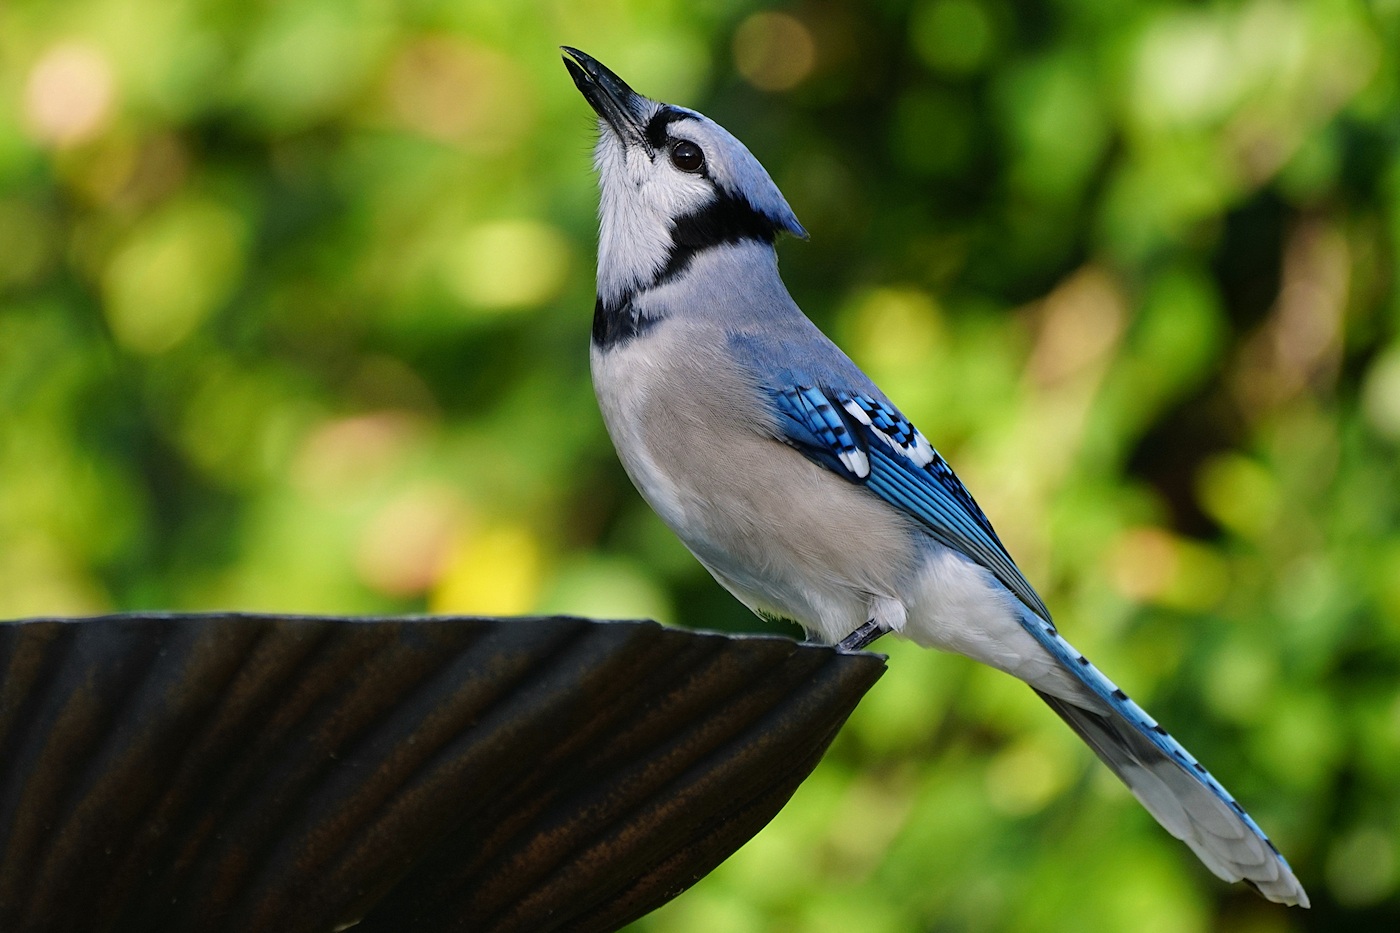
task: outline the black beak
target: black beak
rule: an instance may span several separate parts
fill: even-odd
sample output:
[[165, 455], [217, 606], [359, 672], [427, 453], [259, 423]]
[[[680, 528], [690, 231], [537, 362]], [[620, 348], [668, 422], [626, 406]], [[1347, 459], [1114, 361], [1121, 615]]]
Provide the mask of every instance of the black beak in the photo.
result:
[[575, 84], [593, 109], [612, 129], [624, 143], [642, 145], [651, 155], [651, 150], [640, 122], [639, 114], [646, 99], [632, 90], [621, 78], [592, 57], [574, 48], [560, 46], [565, 55], [564, 62]]

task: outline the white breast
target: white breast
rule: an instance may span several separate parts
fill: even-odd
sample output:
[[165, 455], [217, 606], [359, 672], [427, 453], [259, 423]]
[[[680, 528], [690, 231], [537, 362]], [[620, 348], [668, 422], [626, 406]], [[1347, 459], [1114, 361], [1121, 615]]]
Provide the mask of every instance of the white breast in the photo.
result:
[[601, 351], [595, 348], [592, 357], [594, 384], [604, 419], [624, 466], [644, 498], [718, 580], [750, 607], [793, 618], [822, 640], [837, 641], [869, 618], [877, 605], [903, 623], [901, 593], [912, 581], [919, 562], [912, 523], [901, 513], [776, 440], [755, 400], [757, 390], [715, 346], [715, 334], [691, 333], [692, 323], [669, 319], [654, 326], [644, 337]]
[[625, 470], [646, 501], [672, 529], [683, 519], [684, 492], [654, 460], [649, 442], [649, 414], [653, 409], [654, 386], [661, 381], [661, 371], [653, 346], [663, 335], [657, 334], [602, 350], [594, 346], [591, 353], [591, 367], [594, 388], [604, 422]]

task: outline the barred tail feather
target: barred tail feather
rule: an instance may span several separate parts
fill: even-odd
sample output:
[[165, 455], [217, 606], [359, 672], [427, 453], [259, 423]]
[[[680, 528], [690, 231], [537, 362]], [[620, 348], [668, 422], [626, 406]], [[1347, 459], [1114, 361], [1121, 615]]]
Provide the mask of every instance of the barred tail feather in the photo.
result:
[[1289, 905], [1309, 906], [1307, 895], [1287, 864], [1268, 839], [1260, 833], [1235, 801], [1226, 799], [1142, 734], [1134, 722], [1112, 711], [1106, 714], [1083, 709], [1056, 697], [1037, 691], [1044, 701], [1071, 726], [1168, 832], [1185, 842], [1214, 874], [1227, 881], [1246, 881], [1269, 900]]
[[1245, 881], [1270, 900], [1283, 904], [1309, 907], [1309, 898], [1287, 862], [1257, 824], [1211, 774], [1183, 746], [1063, 638], [1050, 623], [1028, 610], [1022, 613], [1023, 627], [1094, 695], [1077, 702], [1035, 688], [1037, 693], [1094, 751], [1166, 830], [1186, 843], [1213, 873], [1227, 881]]

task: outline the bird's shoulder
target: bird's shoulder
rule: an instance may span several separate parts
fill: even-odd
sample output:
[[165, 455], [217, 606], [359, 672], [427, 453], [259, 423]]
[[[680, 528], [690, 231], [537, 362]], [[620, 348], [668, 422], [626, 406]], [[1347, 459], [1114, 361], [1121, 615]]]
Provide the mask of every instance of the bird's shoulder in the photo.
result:
[[753, 374], [757, 381], [770, 390], [780, 390], [801, 385], [818, 386], [835, 391], [841, 391], [876, 399], [893, 410], [894, 405], [871, 379], [832, 341], [814, 324], [799, 312], [797, 316], [770, 319], [742, 328], [731, 328], [726, 336], [729, 349], [735, 359]]
[[937, 540], [987, 568], [1028, 607], [1048, 620], [1048, 610], [1017, 568], [990, 521], [958, 476], [925, 436], [843, 352], [815, 330], [778, 340], [769, 332], [735, 337], [751, 366], [761, 374], [761, 392], [772, 416], [775, 438], [801, 451], [810, 459], [851, 482], [856, 483], [918, 521]]

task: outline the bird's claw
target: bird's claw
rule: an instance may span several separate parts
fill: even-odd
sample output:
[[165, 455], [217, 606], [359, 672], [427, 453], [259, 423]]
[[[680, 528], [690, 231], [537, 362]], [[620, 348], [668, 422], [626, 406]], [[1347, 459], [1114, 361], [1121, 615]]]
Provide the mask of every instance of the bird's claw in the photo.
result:
[[888, 627], [875, 619], [870, 619], [857, 628], [837, 645], [838, 650], [845, 652], [854, 652], [863, 650], [872, 643], [890, 631]]

